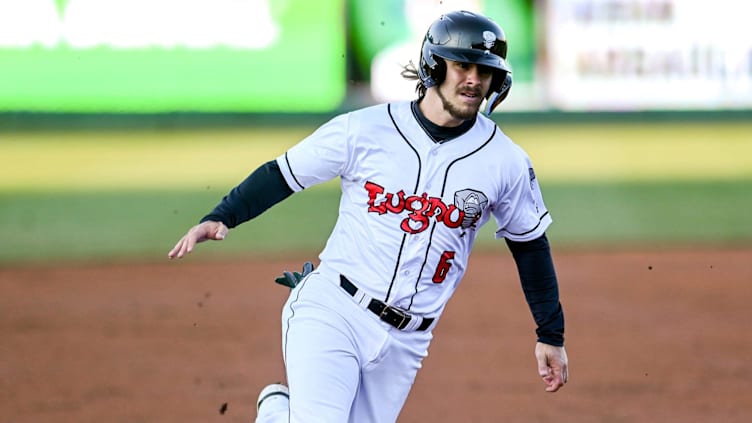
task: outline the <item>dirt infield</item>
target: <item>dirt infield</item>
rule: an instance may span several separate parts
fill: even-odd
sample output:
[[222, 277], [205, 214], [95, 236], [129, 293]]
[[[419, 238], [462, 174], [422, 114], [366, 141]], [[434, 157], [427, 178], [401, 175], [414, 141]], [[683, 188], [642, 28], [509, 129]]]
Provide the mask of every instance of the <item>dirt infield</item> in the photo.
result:
[[[468, 274], [438, 326], [435, 340], [399, 422], [752, 422], [752, 343], [749, 320], [752, 315], [752, 249], [719, 251], [560, 253], [555, 254], [568, 325], [567, 347], [570, 358], [571, 381], [560, 393], [546, 394], [535, 370], [533, 328], [509, 254], [473, 256]], [[304, 258], [287, 261], [203, 262], [196, 255], [180, 262], [28, 268], [0, 268], [0, 421], [4, 423], [251, 422], [255, 416], [254, 401], [261, 386], [282, 379], [279, 312], [287, 291], [271, 281], [283, 269], [298, 270]]]

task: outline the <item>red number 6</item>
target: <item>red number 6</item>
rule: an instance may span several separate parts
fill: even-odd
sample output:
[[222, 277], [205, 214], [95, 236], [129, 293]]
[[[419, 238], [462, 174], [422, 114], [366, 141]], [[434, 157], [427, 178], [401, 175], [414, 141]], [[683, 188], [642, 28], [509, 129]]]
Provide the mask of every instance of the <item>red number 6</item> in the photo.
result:
[[455, 251], [444, 251], [442, 254], [432, 279], [433, 283], [442, 283], [445, 279], [450, 268], [451, 268], [452, 264], [451, 260], [453, 260], [455, 256]]

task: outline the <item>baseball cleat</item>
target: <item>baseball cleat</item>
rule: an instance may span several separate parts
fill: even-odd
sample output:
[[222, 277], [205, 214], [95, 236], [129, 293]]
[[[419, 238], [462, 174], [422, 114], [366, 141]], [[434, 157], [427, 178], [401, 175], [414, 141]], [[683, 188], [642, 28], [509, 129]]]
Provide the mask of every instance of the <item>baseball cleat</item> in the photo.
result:
[[277, 396], [281, 396], [289, 399], [289, 391], [288, 387], [280, 383], [274, 383], [276, 384], [271, 384], [262, 389], [259, 395], [257, 402], [257, 413], [263, 401], [271, 397]]

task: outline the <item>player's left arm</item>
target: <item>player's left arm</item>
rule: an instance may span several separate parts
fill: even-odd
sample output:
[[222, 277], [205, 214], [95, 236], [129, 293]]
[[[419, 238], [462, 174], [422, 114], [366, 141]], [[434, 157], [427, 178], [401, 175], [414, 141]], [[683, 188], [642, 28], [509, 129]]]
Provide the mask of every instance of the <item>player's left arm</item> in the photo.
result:
[[546, 392], [556, 392], [568, 382], [568, 358], [564, 346], [555, 346], [539, 342], [536, 342], [535, 355], [538, 365], [538, 372], [546, 386]]
[[536, 324], [537, 343], [535, 350], [539, 374], [547, 386], [546, 391], [555, 392], [567, 382], [568, 376], [568, 361], [564, 346], [564, 314], [559, 298], [558, 282], [548, 240], [545, 233], [536, 239], [522, 242], [506, 239], [507, 244], [515, 260], [524, 294]]

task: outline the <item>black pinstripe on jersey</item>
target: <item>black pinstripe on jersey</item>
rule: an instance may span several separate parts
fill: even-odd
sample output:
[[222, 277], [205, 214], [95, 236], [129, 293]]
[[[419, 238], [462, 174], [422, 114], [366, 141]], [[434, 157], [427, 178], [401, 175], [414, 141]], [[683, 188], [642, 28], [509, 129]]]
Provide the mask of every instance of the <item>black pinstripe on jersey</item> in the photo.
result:
[[[419, 171], [413, 191], [413, 195], [418, 195], [418, 188], [420, 185], [420, 172], [422, 164], [417, 150], [399, 127], [392, 113], [391, 104], [387, 105], [387, 111], [395, 129], [407, 145], [412, 149], [416, 156], [418, 161]], [[492, 140], [495, 135], [498, 127], [494, 126], [492, 133], [484, 143], [474, 150], [463, 156], [457, 158], [448, 165], [444, 175], [441, 192], [441, 198], [445, 193], [447, 180], [451, 169], [456, 163], [469, 157], [479, 152]], [[427, 246], [425, 251], [425, 255], [416, 278], [413, 295], [411, 297], [408, 310], [412, 307], [413, 301], [418, 291], [418, 285], [428, 259], [428, 255], [431, 248], [434, 230], [435, 232], [436, 222], [434, 222], [431, 227]], [[393, 272], [385, 300], [386, 303], [389, 299], [395, 282], [407, 235], [408, 234], [404, 234], [397, 255]], [[423, 116], [414, 101], [411, 107], [415, 120], [419, 122]], [[464, 132], [459, 133], [452, 131], [453, 137], [461, 135], [472, 127], [472, 124], [468, 127], [464, 128]], [[427, 135], [432, 139], [444, 139], [447, 137], [436, 136], [427, 132]], [[425, 132], [429, 130], [426, 125], [420, 125]], [[443, 128], [437, 127], [440, 131]]]
[[[413, 195], [416, 195], [419, 186], [422, 167], [422, 163], [417, 150], [409, 141], [397, 124], [392, 113], [391, 104], [387, 104], [387, 111], [394, 127], [397, 132], [414, 153], [418, 163], [418, 170], [414, 188], [413, 189]], [[402, 237], [399, 250], [396, 257], [395, 264], [387, 293], [383, 301], [388, 302], [397, 275], [398, 269], [407, 235], [405, 232]]]
[[[444, 180], [442, 185], [441, 196], [443, 198], [445, 194], [447, 180], [448, 180], [450, 171], [453, 166], [460, 161], [468, 158], [478, 153], [489, 144], [496, 134], [497, 126], [494, 125], [494, 129], [488, 139], [476, 149], [463, 156], [457, 158], [448, 164], [444, 176]], [[434, 222], [431, 231], [423, 262], [416, 278], [413, 295], [411, 296], [410, 303], [407, 310], [411, 309], [416, 293], [417, 295], [419, 282], [423, 271], [428, 260], [428, 255], [431, 248], [434, 230], [436, 226], [436, 222]]]

